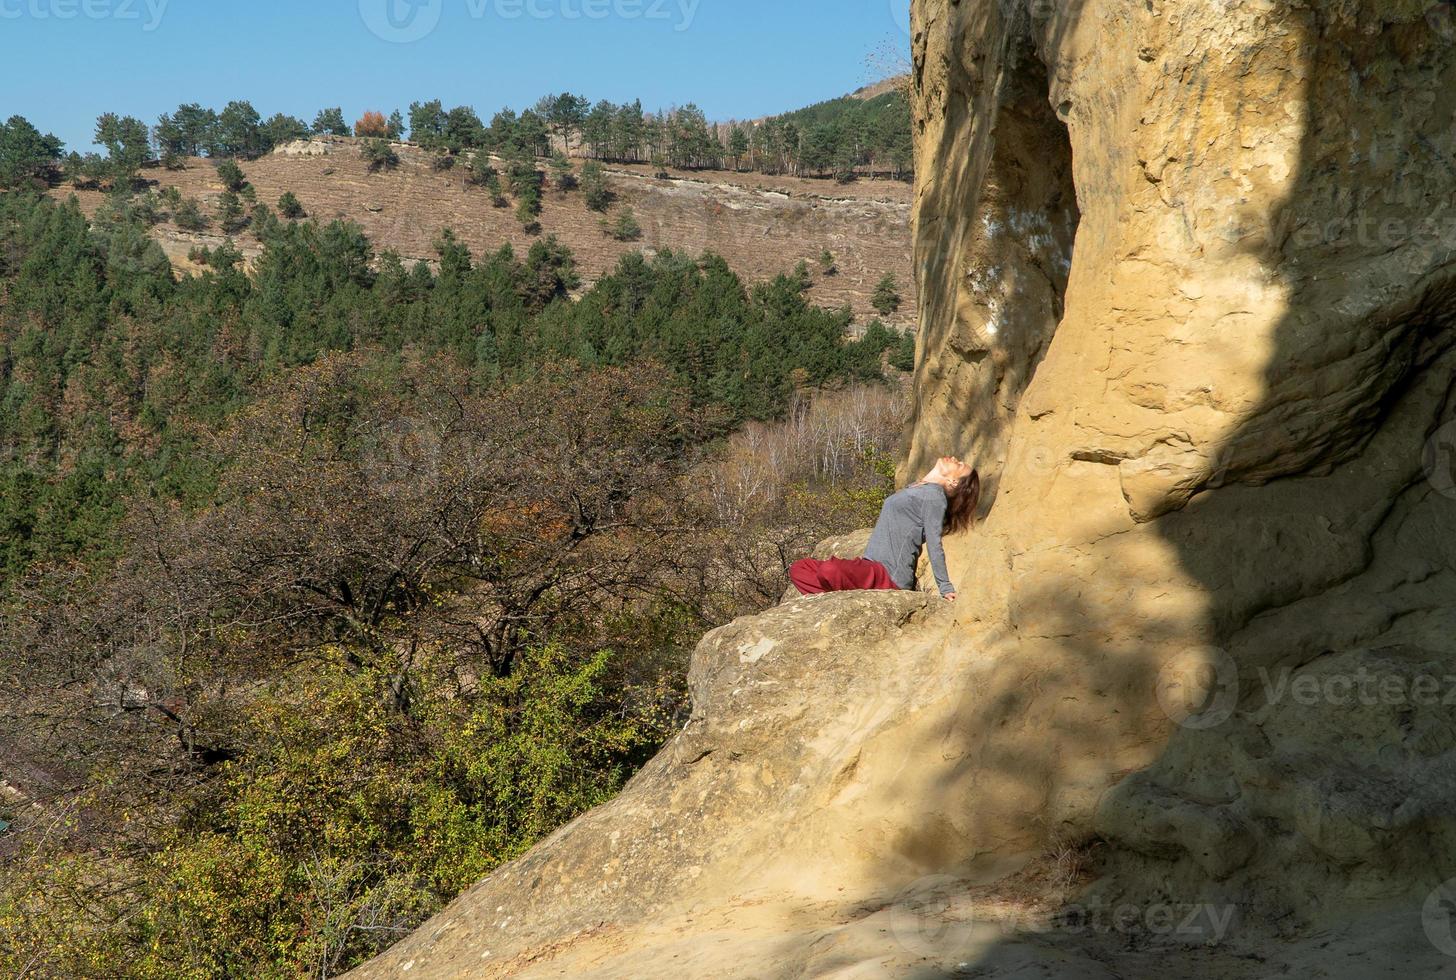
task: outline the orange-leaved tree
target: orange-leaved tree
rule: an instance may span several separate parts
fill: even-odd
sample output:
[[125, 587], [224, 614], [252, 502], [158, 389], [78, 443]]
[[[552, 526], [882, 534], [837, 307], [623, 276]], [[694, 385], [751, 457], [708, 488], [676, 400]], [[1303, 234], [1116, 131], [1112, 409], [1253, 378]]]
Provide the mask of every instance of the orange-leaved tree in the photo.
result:
[[386, 117], [380, 112], [371, 110], [366, 112], [355, 124], [355, 137], [387, 138], [389, 134], [389, 129]]

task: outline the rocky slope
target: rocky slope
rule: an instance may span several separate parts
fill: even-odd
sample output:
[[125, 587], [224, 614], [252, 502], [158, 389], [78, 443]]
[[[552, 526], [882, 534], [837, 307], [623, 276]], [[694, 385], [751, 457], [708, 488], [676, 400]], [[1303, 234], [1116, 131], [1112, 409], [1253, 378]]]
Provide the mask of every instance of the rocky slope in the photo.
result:
[[[1388, 977], [1456, 975], [1456, 669], [1456, 404], [1456, 222], [1456, 28], [1449, 5], [1386, 0], [964, 2], [917, 0], [913, 8], [918, 174], [914, 249], [923, 305], [916, 419], [906, 477], [944, 450], [977, 458], [993, 490], [984, 522], [947, 546], [963, 600], [952, 608], [925, 594], [849, 594], [800, 599], [708, 635], [693, 660], [694, 720], [613, 804], [587, 815], [475, 888], [359, 976], [838, 977]], [[1097, 881], [1061, 876], [1067, 905], [1054, 912], [1024, 898], [1061, 858], [1087, 849]]]
[[[877, 284], [886, 271], [896, 275], [904, 306], [887, 320], [901, 327], [914, 325], [917, 314], [911, 262], [906, 243], [910, 221], [909, 186], [895, 181], [864, 180], [843, 186], [830, 181], [712, 171], [672, 171], [662, 180], [650, 166], [616, 165], [608, 167], [608, 186], [617, 197], [608, 214], [613, 221], [623, 208], [632, 207], [644, 232], [638, 242], [618, 242], [601, 231], [602, 215], [586, 208], [582, 193], [545, 192], [541, 233], [556, 235], [572, 249], [586, 286], [608, 271], [629, 251], [669, 248], [697, 253], [716, 250], [746, 281], [760, 281], [792, 270], [799, 261], [807, 261], [814, 276], [810, 300], [826, 307], [850, 306], [862, 322], [877, 316], [870, 302]], [[435, 260], [434, 244], [443, 228], [450, 228], [478, 254], [495, 251], [507, 242], [523, 253], [537, 238], [523, 231], [512, 207], [495, 208], [485, 190], [466, 186], [462, 171], [434, 172], [429, 155], [409, 145], [396, 145], [402, 164], [394, 171], [370, 174], [359, 156], [360, 141], [347, 138], [319, 138], [290, 144], [243, 167], [260, 200], [273, 208], [283, 192], [292, 190], [310, 215], [321, 220], [348, 219], [360, 225], [378, 248], [392, 248], [407, 260]], [[223, 186], [209, 160], [193, 158], [181, 171], [147, 170], [144, 176], [162, 186], [173, 186], [202, 203], [204, 212], [213, 216]], [[176, 266], [187, 270], [189, 252], [198, 245], [217, 246], [224, 238], [215, 230], [190, 234], [169, 223], [158, 226], [155, 235]], [[838, 274], [820, 275], [819, 257], [826, 248], [837, 258]], [[236, 242], [250, 258], [260, 250], [255, 239], [245, 231]], [[88, 211], [101, 204], [102, 194], [94, 190], [78, 194]]]

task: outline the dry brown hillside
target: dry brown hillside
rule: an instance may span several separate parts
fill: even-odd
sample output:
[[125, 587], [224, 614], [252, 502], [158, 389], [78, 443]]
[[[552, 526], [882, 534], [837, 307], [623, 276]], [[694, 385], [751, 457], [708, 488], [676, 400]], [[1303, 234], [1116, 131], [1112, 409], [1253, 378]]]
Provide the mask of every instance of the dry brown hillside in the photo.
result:
[[[717, 251], [745, 280], [758, 281], [791, 270], [799, 260], [807, 260], [815, 276], [810, 298], [824, 307], [849, 304], [862, 321], [874, 315], [869, 298], [886, 270], [896, 275], [904, 303], [890, 320], [900, 326], [913, 325], [917, 314], [909, 245], [910, 186], [890, 181], [863, 181], [853, 184], [722, 171], [676, 172], [661, 180], [649, 166], [608, 166], [609, 185], [617, 197], [607, 215], [613, 219], [623, 207], [633, 207], [644, 232], [639, 242], [619, 243], [601, 231], [601, 215], [586, 208], [582, 193], [545, 192], [541, 234], [555, 234], [572, 249], [588, 286], [631, 250]], [[354, 139], [326, 138], [293, 144], [242, 166], [260, 201], [275, 207], [281, 193], [292, 190], [311, 216], [325, 221], [340, 218], [357, 222], [379, 248], [391, 248], [407, 259], [434, 259], [433, 243], [443, 228], [450, 228], [478, 254], [510, 243], [518, 249], [528, 248], [535, 237], [523, 231], [512, 207], [495, 208], [485, 190], [466, 185], [463, 172], [433, 172], [427, 155], [411, 146], [395, 145], [402, 161], [395, 171], [369, 174]], [[217, 195], [224, 189], [210, 160], [190, 159], [182, 171], [147, 170], [143, 175], [159, 187], [177, 186], [185, 196], [198, 198], [207, 214], [215, 216]], [[216, 230], [194, 235], [165, 222], [155, 230], [160, 242], [179, 269], [191, 267], [186, 257], [195, 245], [219, 245], [224, 239]], [[838, 274], [820, 275], [819, 257], [826, 247], [836, 256]], [[250, 258], [259, 251], [258, 242], [245, 230], [236, 243]], [[103, 198], [99, 191], [78, 194], [89, 213]]]

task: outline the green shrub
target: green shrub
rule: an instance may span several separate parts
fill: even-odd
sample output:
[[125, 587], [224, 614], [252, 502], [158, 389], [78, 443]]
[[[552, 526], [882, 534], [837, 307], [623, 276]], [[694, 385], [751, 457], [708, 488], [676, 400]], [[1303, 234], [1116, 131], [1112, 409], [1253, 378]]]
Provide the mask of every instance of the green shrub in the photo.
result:
[[236, 193], [241, 193], [247, 184], [245, 174], [234, 159], [226, 159], [217, 166], [217, 175], [222, 182], [226, 190]]
[[609, 225], [609, 234], [616, 240], [622, 242], [630, 242], [639, 240], [642, 236], [643, 231], [632, 208], [628, 207], [621, 212], [615, 222]]
[[400, 161], [396, 152], [390, 144], [384, 139], [371, 139], [365, 141], [361, 147], [361, 158], [365, 160], [369, 173], [376, 173], [382, 170], [391, 170], [397, 167]]
[[877, 285], [872, 297], [872, 306], [882, 315], [889, 316], [899, 310], [902, 300], [898, 290], [898, 284], [893, 274], [887, 272]]
[[202, 211], [198, 201], [194, 198], [186, 198], [176, 207], [173, 217], [174, 223], [180, 228], [187, 231], [200, 232], [206, 229], [210, 223], [209, 219]]
[[612, 196], [607, 186], [604, 167], [598, 161], [589, 161], [582, 167], [581, 184], [587, 205], [591, 209], [600, 212], [605, 212], [611, 204]]
[[248, 216], [244, 210], [243, 203], [239, 195], [232, 191], [224, 191], [219, 197], [217, 209], [218, 223], [225, 234], [234, 234], [246, 228], [249, 222]]
[[278, 203], [278, 210], [283, 217], [291, 220], [305, 218], [307, 214], [301, 203], [292, 191], [282, 193]]

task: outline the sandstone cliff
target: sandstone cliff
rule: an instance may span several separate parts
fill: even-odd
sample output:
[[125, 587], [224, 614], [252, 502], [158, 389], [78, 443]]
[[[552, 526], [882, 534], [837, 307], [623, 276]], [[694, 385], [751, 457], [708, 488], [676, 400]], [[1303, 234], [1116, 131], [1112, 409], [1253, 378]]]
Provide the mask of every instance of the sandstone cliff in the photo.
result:
[[[1456, 54], [1450, 5], [1407, 0], [1062, 0], [917, 0], [913, 7], [918, 174], [914, 247], [922, 300], [921, 365], [907, 476], [944, 450], [975, 457], [993, 489], [985, 522], [947, 548], [963, 600], [952, 608], [925, 594], [852, 594], [799, 599], [706, 636], [693, 662], [694, 719], [615, 802], [583, 817], [475, 888], [361, 976], [860, 976], [1396, 976], [1456, 974], [1450, 880], [1456, 871], [1456, 472], [1456, 351]], [[1070, 898], [1080, 920], [1017, 904], [1006, 883], [1089, 841], [1099, 880]]]

